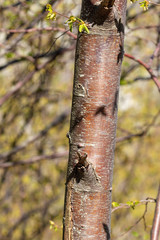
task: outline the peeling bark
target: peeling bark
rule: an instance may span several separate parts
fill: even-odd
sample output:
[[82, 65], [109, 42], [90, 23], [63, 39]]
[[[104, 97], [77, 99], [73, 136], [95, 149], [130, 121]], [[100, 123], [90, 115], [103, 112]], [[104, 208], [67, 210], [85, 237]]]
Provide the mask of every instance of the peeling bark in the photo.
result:
[[[97, 6], [94, 2], [97, 1], [82, 0], [81, 18], [90, 26], [90, 34], [79, 33], [77, 43], [75, 62], [75, 70], [73, 92], [72, 108], [70, 128], [68, 135], [70, 144], [70, 148], [67, 177], [64, 217], [64, 225], [63, 240], [84, 240], [89, 239], [94, 240], [98, 240], [110, 239], [111, 198], [112, 192], [112, 181], [116, 130], [119, 87], [120, 72], [123, 55], [123, 48], [124, 28], [126, 8], [126, 0], [108, 1], [103, 1]], [[108, 4], [106, 8], [104, 2]]]

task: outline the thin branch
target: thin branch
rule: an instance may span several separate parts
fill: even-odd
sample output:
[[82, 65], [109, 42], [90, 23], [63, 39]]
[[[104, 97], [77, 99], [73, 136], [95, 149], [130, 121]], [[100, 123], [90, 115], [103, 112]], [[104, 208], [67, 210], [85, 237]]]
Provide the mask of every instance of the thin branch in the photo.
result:
[[145, 135], [146, 133], [145, 129], [144, 131], [141, 132], [136, 134], [130, 134], [126, 136], [117, 138], [116, 141], [116, 143], [121, 142], [127, 140], [129, 140], [136, 137], [141, 137]]
[[18, 2], [8, 6], [2, 7], [4, 6], [0, 6], [0, 11], [2, 11], [12, 8], [14, 8], [22, 4], [25, 4], [20, 1], [18, 1]]
[[52, 27], [47, 27], [43, 28], [35, 28], [19, 29], [6, 29], [2, 28], [1, 27], [0, 32], [13, 33], [29, 33], [43, 31], [55, 31], [66, 32], [66, 34], [74, 38], [75, 38], [75, 34], [74, 34], [68, 30], [67, 30], [63, 28], [60, 28], [56, 27], [58, 28]]
[[126, 34], [127, 36], [130, 32], [131, 33], [134, 31], [140, 30], [144, 29], [145, 30], [157, 28], [158, 30], [159, 26], [160, 25], [149, 25], [145, 26], [141, 26], [133, 28], [128, 27], [129, 29], [129, 30]]
[[151, 66], [154, 59], [154, 58], [159, 56], [160, 52], [160, 41], [157, 45], [157, 46], [151, 57], [150, 56], [149, 66]]
[[151, 127], [154, 126], [155, 123], [160, 114], [160, 109], [158, 112], [153, 118], [150, 124], [148, 124], [148, 126], [142, 131], [138, 133], [134, 134], [130, 134], [126, 136], [117, 138], [116, 141], [116, 143], [121, 142], [127, 140], [129, 140], [135, 137], [141, 137], [147, 134]]
[[152, 1], [149, 1], [149, 3], [157, 6], [160, 6], [160, 4], [156, 3]]
[[46, 135], [50, 129], [56, 126], [60, 123], [64, 122], [64, 121], [69, 114], [70, 112], [68, 109], [66, 110], [56, 117], [48, 126], [41, 130], [38, 134], [22, 144], [18, 146], [17, 146], [10, 151], [6, 153], [2, 154], [0, 154], [0, 160], [5, 160], [14, 154], [18, 153], [17, 152], [21, 151], [27, 147], [28, 145], [36, 141], [40, 138]]
[[68, 151], [64, 151], [66, 152], [52, 154], [48, 155], [45, 155], [35, 156], [29, 159], [24, 161], [8, 162], [0, 164], [0, 168], [7, 168], [19, 166], [21, 165], [22, 166], [34, 164], [39, 162], [43, 160], [54, 160], [65, 157], [68, 155]]
[[127, 24], [128, 23], [138, 18], [138, 17], [142, 17], [142, 15], [146, 14], [151, 10], [155, 10], [156, 9], [156, 5], [150, 5], [148, 10], [146, 11], [140, 11], [138, 14], [137, 12], [133, 15], [132, 16], [128, 16], [127, 20]]
[[153, 224], [151, 232], [151, 238], [149, 239], [154, 240], [158, 240], [159, 236], [160, 226], [160, 184], [159, 186], [158, 193], [156, 201], [156, 205], [154, 217]]
[[139, 64], [137, 63], [128, 67], [127, 68], [126, 70], [125, 68], [121, 74], [121, 79], [123, 79], [128, 76], [128, 75], [132, 73], [132, 71], [134, 71], [138, 66], [139, 68]]
[[57, 56], [62, 54], [67, 51], [69, 51], [74, 48], [72, 47], [68, 48], [60, 48], [58, 52], [56, 52], [56, 54], [52, 56], [49, 60], [42, 64], [38, 66], [37, 67], [36, 69], [29, 73], [28, 74], [24, 79], [19, 82], [10, 90], [4, 95], [0, 98], [0, 107], [12, 96], [24, 86], [33, 76], [36, 72], [42, 69], [48, 64], [54, 60]]
[[[152, 203], [156, 202], [156, 200], [152, 198], [146, 198], [146, 200], [141, 200], [144, 202], [141, 204], [145, 204], [145, 209], [143, 215], [130, 227], [129, 227], [127, 231], [114, 238], [113, 240], [118, 239], [123, 236], [130, 232], [142, 219], [144, 223], [144, 227], [146, 230], [146, 223], [145, 216], [147, 212], [148, 204], [148, 203], [152, 202]], [[123, 206], [122, 208], [124, 208]]]
[[48, 51], [41, 54], [37, 54], [31, 57], [32, 56], [28, 56], [22, 57], [18, 59], [14, 59], [10, 61], [5, 64], [0, 66], [0, 70], [2, 70], [11, 65], [14, 64], [22, 62], [28, 60], [33, 63], [36, 60], [42, 58], [54, 57], [55, 58], [59, 55], [63, 54], [66, 51], [70, 51], [74, 49], [75, 47], [75, 45], [74, 45], [69, 48], [65, 48], [59, 47], [57, 50], [53, 51]]
[[[113, 208], [111, 212], [112, 213], [120, 209], [132, 208], [131, 207], [129, 204], [120, 203], [119, 206]], [[157, 200], [152, 198], [148, 198], [144, 200], [140, 200], [138, 204], [135, 206], [143, 205], [147, 203], [155, 203], [156, 201]]]
[[137, 62], [145, 68], [148, 72], [153, 80], [157, 86], [160, 93], [160, 83], [158, 79], [154, 73], [153, 72], [153, 71], [148, 64], [145, 63], [141, 60], [137, 59], [133, 56], [129, 54], [126, 54], [125, 52], [124, 56], [133, 60], [136, 62]]
[[[31, 28], [36, 24], [43, 18], [46, 13], [46, 8], [45, 5], [41, 11], [41, 14], [40, 14], [28, 24], [27, 23], [26, 29]], [[4, 45], [6, 45], [6, 50], [9, 51], [13, 49], [11, 48], [13, 48], [17, 45], [20, 40], [21, 42], [21, 40], [25, 34], [26, 33], [20, 33], [17, 37], [13, 39], [13, 40], [9, 46], [8, 47], [5, 42]], [[52, 6], [55, 5], [58, 0], [54, 0], [54, 3], [52, 3]], [[48, 1], [50, 4], [50, 0]]]
[[0, 107], [12, 96], [24, 86], [33, 76], [36, 72], [36, 70], [31, 71], [33, 72], [28, 73], [28, 74], [24, 79], [19, 82], [10, 90], [4, 95], [0, 98]]

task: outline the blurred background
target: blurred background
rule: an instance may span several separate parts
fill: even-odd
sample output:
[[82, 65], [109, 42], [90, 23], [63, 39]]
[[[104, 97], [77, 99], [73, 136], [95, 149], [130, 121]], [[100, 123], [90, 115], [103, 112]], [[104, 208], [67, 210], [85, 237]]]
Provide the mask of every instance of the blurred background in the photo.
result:
[[[0, 7], [0, 240], [60, 240], [62, 236], [62, 224], [65, 184], [68, 154], [68, 140], [66, 136], [69, 126], [74, 68], [74, 59], [77, 31], [75, 27], [72, 36], [68, 31], [68, 26], [63, 23], [68, 19], [62, 16], [57, 16], [57, 21], [46, 20], [45, 6], [48, 2], [60, 13], [67, 16], [80, 14], [81, 1], [77, 0], [56, 0], [52, 1], [42, 0], [37, 1], [33, 0], [0, 0]], [[159, 159], [160, 153], [160, 95], [157, 88], [148, 71], [139, 63], [124, 56], [122, 69], [116, 147], [113, 182], [113, 201], [120, 203], [144, 200], [149, 197], [156, 198], [159, 180], [160, 163]], [[125, 53], [148, 64], [160, 81], [160, 6], [152, 4], [146, 12], [136, 4], [128, 2], [125, 43]], [[148, 240], [153, 218], [155, 203], [149, 203], [144, 217], [136, 224], [139, 219], [143, 216], [146, 206], [142, 205], [127, 209], [122, 208], [112, 213], [112, 239], [129, 240], [135, 239]], [[54, 222], [50, 230], [50, 220]]]

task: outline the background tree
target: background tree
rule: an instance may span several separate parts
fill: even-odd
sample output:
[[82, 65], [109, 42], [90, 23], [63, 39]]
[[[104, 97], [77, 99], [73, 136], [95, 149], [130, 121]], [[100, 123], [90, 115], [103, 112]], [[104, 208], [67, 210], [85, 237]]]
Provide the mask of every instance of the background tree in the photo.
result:
[[[45, 1], [30, 1], [2, 0], [0, 4], [0, 78], [1, 82], [0, 95], [0, 197], [1, 208], [0, 229], [0, 239], [4, 240], [61, 239], [65, 175], [68, 150], [68, 140], [64, 137], [68, 131], [71, 100], [75, 42], [76, 28], [72, 34], [68, 30], [68, 26], [64, 27], [65, 18], [58, 16], [56, 22], [46, 21], [46, 14], [45, 7], [47, 3], [53, 4], [54, 9], [66, 16], [78, 16], [80, 11], [80, 1], [65, 1], [58, 0], [53, 2]], [[113, 184], [113, 201], [125, 204], [114, 208], [112, 216], [112, 239], [149, 239], [155, 205], [150, 202], [147, 206], [147, 211], [144, 215], [146, 197], [156, 198], [159, 178], [159, 128], [160, 124], [159, 113], [159, 95], [150, 69], [159, 80], [159, 5], [152, 4], [146, 12], [134, 4], [129, 3], [127, 11], [127, 20], [125, 46], [125, 55], [130, 54], [123, 59], [118, 122], [116, 151]], [[142, 205], [136, 206], [134, 211], [126, 202], [135, 200], [144, 200]], [[54, 221], [53, 230], [49, 229], [49, 220]], [[132, 59], [127, 57], [131, 55]]]

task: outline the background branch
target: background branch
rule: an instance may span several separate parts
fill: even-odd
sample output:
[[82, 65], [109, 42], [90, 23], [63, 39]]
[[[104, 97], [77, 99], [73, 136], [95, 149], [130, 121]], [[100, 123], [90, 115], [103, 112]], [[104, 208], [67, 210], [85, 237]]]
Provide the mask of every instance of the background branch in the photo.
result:
[[159, 92], [160, 90], [160, 83], [158, 79], [154, 73], [153, 72], [153, 71], [148, 64], [145, 63], [141, 60], [137, 59], [133, 56], [129, 54], [125, 53], [124, 56], [133, 60], [136, 62], [137, 62], [145, 68], [148, 72], [158, 88]]

